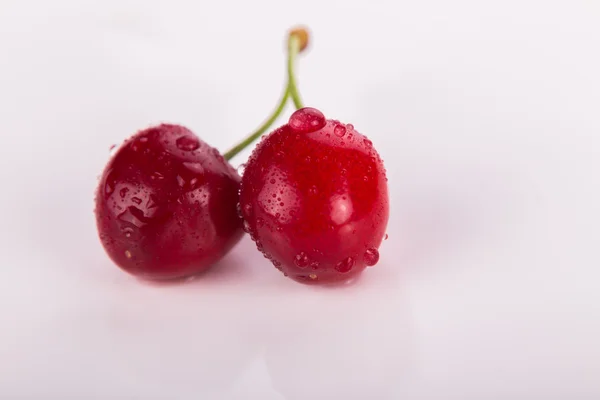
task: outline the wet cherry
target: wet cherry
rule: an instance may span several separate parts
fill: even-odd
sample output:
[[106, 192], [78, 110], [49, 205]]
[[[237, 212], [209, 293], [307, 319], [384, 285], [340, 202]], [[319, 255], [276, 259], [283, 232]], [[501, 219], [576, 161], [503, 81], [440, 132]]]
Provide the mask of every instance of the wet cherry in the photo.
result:
[[242, 222], [236, 211], [240, 178], [236, 172], [217, 150], [203, 142], [189, 130], [179, 125], [161, 125], [139, 132], [122, 145], [106, 166], [97, 189], [95, 210], [98, 232], [104, 248], [113, 261], [124, 270], [134, 275], [150, 279], [174, 279], [190, 276], [206, 270], [238, 242], [242, 235]]
[[375, 265], [379, 259], [378, 249], [384, 237], [389, 215], [389, 203], [386, 173], [381, 159], [370, 140], [355, 130], [352, 125], [326, 119], [321, 112], [313, 108], [301, 108], [290, 117], [289, 122], [265, 137], [256, 147], [245, 167], [240, 194], [240, 208], [248, 231], [260, 250], [280, 269], [291, 278], [305, 282], [328, 282], [346, 280], [357, 275], [368, 266]]

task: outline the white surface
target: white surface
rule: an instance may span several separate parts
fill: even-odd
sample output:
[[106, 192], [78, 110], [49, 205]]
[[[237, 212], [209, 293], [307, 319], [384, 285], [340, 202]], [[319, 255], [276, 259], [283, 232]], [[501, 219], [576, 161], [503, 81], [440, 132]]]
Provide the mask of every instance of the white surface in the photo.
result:
[[[588, 400], [600, 398], [600, 113], [600, 6], [593, 0], [549, 1], [263, 1], [9, 1], [0, 0], [0, 246], [0, 399], [327, 399]], [[284, 79], [283, 39], [287, 28], [299, 21], [312, 27], [313, 46], [299, 64], [301, 90], [307, 103], [322, 109], [328, 117], [350, 122], [371, 138], [387, 163], [393, 210], [381, 261], [354, 286], [336, 290], [302, 286], [284, 278], [245, 239], [212, 274], [185, 285], [150, 286], [127, 276], [111, 264], [96, 239], [92, 192], [108, 155], [108, 146], [159, 120], [185, 124], [210, 143], [224, 150], [256, 126], [276, 102]], [[238, 165], [247, 157], [247, 151], [233, 161]]]

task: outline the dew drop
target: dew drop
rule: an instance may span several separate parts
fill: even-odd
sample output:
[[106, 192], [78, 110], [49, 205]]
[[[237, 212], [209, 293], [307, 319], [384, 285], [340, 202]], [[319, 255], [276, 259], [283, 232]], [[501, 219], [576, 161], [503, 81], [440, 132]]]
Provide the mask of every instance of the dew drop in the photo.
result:
[[276, 180], [275, 179], [271, 179], [270, 182], [271, 184], [275, 184], [276, 182]]
[[353, 124], [347, 124], [346, 126], [348, 130], [354, 130], [354, 128]]
[[136, 197], [132, 197], [131, 199], [135, 204], [139, 204], [138, 205], [142, 203], [142, 200], [140, 198]]
[[252, 214], [253, 209], [251, 204], [249, 203], [243, 206], [244, 213], [248, 216], [251, 216]]
[[301, 268], [305, 268], [310, 265], [310, 261], [307, 255], [303, 252], [301, 252], [295, 256], [294, 262], [297, 267]]
[[326, 123], [326, 120], [323, 114], [318, 110], [314, 108], [309, 107], [305, 107], [296, 111], [291, 115], [288, 123], [291, 128], [297, 132], [308, 133], [316, 131], [324, 127]]
[[309, 274], [309, 278], [313, 280], [315, 280], [317, 277], [317, 275], [315, 274]]
[[133, 228], [131, 227], [124, 227], [122, 230], [126, 238], [130, 238], [134, 232]]
[[336, 125], [334, 129], [334, 134], [339, 137], [343, 137], [346, 133], [346, 127], [342, 125]]
[[244, 221], [243, 224], [243, 230], [248, 233], [250, 232], [250, 226], [248, 222], [246, 221]]
[[200, 174], [204, 173], [204, 169], [201, 163], [193, 162], [184, 162], [183, 165], [185, 167], [189, 170], [195, 173]]
[[179, 175], [177, 175], [176, 179], [179, 186], [182, 187], [185, 185], [185, 180]]
[[353, 257], [347, 257], [347, 258], [341, 261], [334, 266], [335, 270], [342, 273], [346, 273], [350, 271], [354, 265], [354, 261], [355, 262]]
[[199, 139], [195, 137], [191, 136], [182, 136], [176, 140], [176, 146], [181, 150], [188, 151], [192, 151], [197, 149], [200, 145]]
[[384, 240], [388, 240], [389, 236], [390, 235], [386, 234]]
[[127, 188], [122, 188], [119, 192], [121, 198], [125, 198], [127, 194], [129, 191], [129, 189]]
[[239, 218], [242, 218], [243, 216], [241, 204], [238, 202], [236, 205], [236, 211]]
[[107, 179], [105, 186], [105, 193], [106, 195], [110, 195], [114, 190], [114, 183], [108, 180]]
[[140, 137], [138, 140], [140, 141], [138, 142], [145, 143], [148, 141], [148, 137], [142, 136], [144, 137]]
[[379, 260], [380, 255], [379, 254], [378, 250], [375, 248], [370, 248], [365, 251], [364, 256], [365, 263], [369, 266], [374, 266]]
[[314, 185], [310, 188], [309, 189], [309, 194], [312, 195], [316, 195], [318, 192], [318, 190], [316, 186]]
[[132, 255], [130, 251], [128, 250], [126, 250], [125, 253], [126, 258], [131, 259], [132, 257]]
[[363, 177], [363, 181], [366, 182], [369, 180], [368, 176], [366, 175], [364, 176]]
[[241, 176], [243, 176], [245, 169], [246, 165], [244, 162], [237, 167], [237, 173]]
[[372, 141], [368, 139], [365, 138], [363, 141], [364, 143], [367, 147], [367, 148], [371, 148], [373, 145]]

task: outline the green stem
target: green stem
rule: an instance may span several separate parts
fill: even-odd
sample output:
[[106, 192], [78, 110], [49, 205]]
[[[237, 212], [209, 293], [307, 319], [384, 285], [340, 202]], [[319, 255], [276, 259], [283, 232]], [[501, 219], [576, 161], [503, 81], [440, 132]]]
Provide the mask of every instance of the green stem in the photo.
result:
[[275, 109], [260, 127], [235, 146], [229, 150], [223, 155], [226, 160], [230, 160], [252, 143], [268, 130], [282, 113], [290, 97], [291, 97], [294, 104], [297, 109], [304, 108], [296, 85], [294, 67], [296, 57], [300, 51], [300, 42], [297, 36], [293, 34], [289, 36], [288, 45], [288, 52], [287, 67], [288, 81], [280, 100]]
[[266, 121], [256, 130], [246, 138], [235, 146], [229, 150], [224, 154], [224, 158], [228, 161], [248, 146], [262, 135], [276, 120], [280, 115], [285, 107], [290, 95], [287, 85], [279, 103], [276, 108]]
[[299, 54], [300, 48], [300, 42], [299, 38], [295, 35], [290, 35], [288, 43], [288, 55], [289, 53], [287, 69], [288, 75], [288, 89], [296, 110], [304, 107], [296, 84], [294, 68], [295, 62], [295, 55]]

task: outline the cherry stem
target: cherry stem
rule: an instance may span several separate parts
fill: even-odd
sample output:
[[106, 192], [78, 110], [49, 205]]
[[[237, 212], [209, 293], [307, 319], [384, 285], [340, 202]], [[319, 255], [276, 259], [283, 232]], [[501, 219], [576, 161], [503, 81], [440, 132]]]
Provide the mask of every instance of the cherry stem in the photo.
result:
[[245, 139], [223, 154], [224, 158], [228, 161], [230, 160], [252, 143], [268, 130], [282, 113], [290, 97], [291, 97], [295, 107], [299, 109], [304, 107], [302, 103], [296, 83], [294, 67], [296, 57], [301, 50], [301, 41], [297, 34], [293, 32], [289, 35], [288, 44], [287, 73], [287, 83], [279, 102], [274, 110], [268, 118], [264, 121], [262, 125], [249, 135]]
[[290, 55], [288, 58], [287, 73], [288, 71], [288, 91], [291, 97], [293, 102], [296, 109], [300, 109], [304, 107], [303, 103], [300, 97], [296, 83], [294, 67], [294, 61], [295, 55], [299, 53], [301, 44], [300, 39], [297, 35], [291, 34], [288, 41], [288, 54]]

